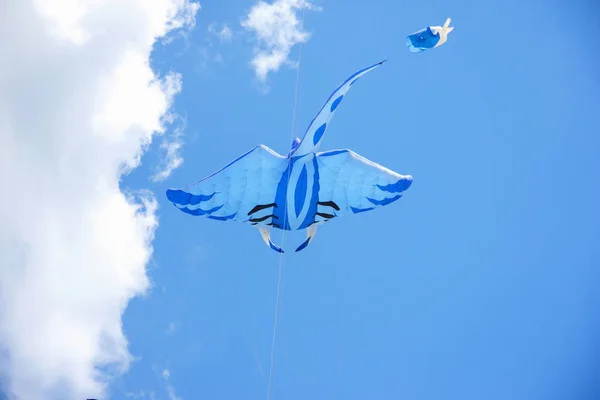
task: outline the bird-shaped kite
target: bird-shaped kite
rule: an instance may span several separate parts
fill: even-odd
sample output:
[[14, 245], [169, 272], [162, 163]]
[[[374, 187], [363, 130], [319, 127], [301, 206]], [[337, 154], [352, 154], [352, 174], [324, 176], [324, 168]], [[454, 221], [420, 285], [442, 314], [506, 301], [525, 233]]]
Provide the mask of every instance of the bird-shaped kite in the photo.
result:
[[430, 26], [414, 33], [408, 36], [406, 43], [410, 52], [419, 53], [432, 48], [439, 47], [447, 41], [448, 35], [454, 28], [449, 26], [452, 18], [448, 18], [443, 26]]
[[364, 158], [350, 150], [344, 149], [318, 152], [325, 132], [334, 113], [351, 87], [360, 77], [384, 63], [385, 60], [361, 70], [352, 75], [337, 88], [311, 122], [302, 140], [296, 137], [287, 156], [283, 156], [263, 145], [259, 145], [236, 159], [217, 172], [183, 189], [171, 189], [166, 192], [167, 198], [184, 213], [221, 221], [233, 220], [247, 223], [257, 226], [264, 240], [271, 249], [283, 253], [282, 249], [270, 240], [270, 229], [295, 230], [307, 229], [307, 238], [295, 251], [299, 251], [310, 245], [318, 226], [337, 217], [365, 212], [397, 201], [412, 184], [412, 175], [401, 175]]

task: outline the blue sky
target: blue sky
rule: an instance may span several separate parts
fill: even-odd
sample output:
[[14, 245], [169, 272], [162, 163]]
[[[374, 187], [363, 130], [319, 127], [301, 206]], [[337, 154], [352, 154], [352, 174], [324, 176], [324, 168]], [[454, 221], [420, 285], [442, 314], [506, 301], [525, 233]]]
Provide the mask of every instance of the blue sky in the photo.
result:
[[[336, 86], [354, 71], [388, 57], [391, 61], [360, 80], [336, 114], [321, 149], [348, 148], [391, 169], [414, 177], [413, 185], [401, 201], [376, 211], [334, 221], [320, 230], [307, 251], [285, 254], [272, 387], [272, 399], [528, 399], [596, 399], [600, 394], [597, 381], [600, 321], [597, 311], [600, 256], [600, 190], [597, 185], [600, 168], [600, 74], [600, 48], [590, 45], [600, 33], [593, 2], [454, 1], [354, 3], [322, 0], [319, 11], [305, 11], [305, 29], [312, 35], [302, 49], [296, 135], [301, 137], [309, 121]], [[122, 187], [151, 190], [157, 195], [159, 220], [149, 274], [154, 287], [147, 296], [133, 299], [122, 320], [131, 352], [138, 357], [127, 374], [110, 385], [111, 399], [143, 398], [172, 399], [266, 399], [279, 256], [264, 245], [257, 230], [246, 225], [193, 218], [177, 211], [163, 196], [167, 188], [180, 187], [208, 175], [261, 142], [284, 155], [290, 147], [296, 69], [284, 66], [260, 84], [250, 64], [255, 43], [253, 35], [239, 25], [255, 2], [230, 0], [204, 3], [187, 38], [154, 48], [153, 67], [164, 74], [173, 69], [183, 75], [183, 87], [174, 104], [175, 113], [185, 117], [181, 155], [186, 161], [163, 182], [150, 182], [158, 158], [160, 141], [153, 142], [140, 167], [122, 180]], [[428, 25], [441, 25], [449, 15], [455, 28], [445, 46], [417, 55], [406, 52], [404, 36]], [[233, 38], [222, 41], [208, 29], [230, 26]], [[287, 248], [301, 242], [303, 232], [286, 235]], [[297, 61], [297, 44], [289, 56]], [[272, 236], [280, 243], [280, 230]]]

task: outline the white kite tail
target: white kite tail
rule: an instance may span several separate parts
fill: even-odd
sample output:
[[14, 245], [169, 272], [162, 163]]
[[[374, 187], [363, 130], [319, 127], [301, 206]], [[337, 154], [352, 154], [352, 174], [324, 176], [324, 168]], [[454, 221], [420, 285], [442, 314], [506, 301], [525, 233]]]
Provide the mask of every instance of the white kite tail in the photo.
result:
[[434, 47], [438, 47], [443, 44], [447, 41], [448, 34], [455, 28], [451, 27], [450, 28], [451, 18], [447, 18], [443, 26], [441, 27], [435, 27], [440, 36], [440, 40], [438, 42]]

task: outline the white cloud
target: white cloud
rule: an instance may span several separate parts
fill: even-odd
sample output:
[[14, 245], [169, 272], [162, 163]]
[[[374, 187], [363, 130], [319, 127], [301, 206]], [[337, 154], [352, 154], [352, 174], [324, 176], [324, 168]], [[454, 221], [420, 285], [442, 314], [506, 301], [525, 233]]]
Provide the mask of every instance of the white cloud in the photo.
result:
[[[184, 160], [180, 153], [181, 148], [183, 147], [183, 142], [182, 138], [186, 123], [185, 119], [183, 119], [180, 126], [176, 127], [171, 133], [171, 134], [164, 138], [160, 146], [160, 151], [165, 155], [158, 166], [155, 174], [150, 178], [155, 182], [163, 181], [170, 176], [172, 172], [183, 164]], [[176, 117], [177, 116], [172, 116], [167, 120], [172, 124]]]
[[166, 331], [167, 335], [171, 335], [175, 334], [178, 328], [176, 323], [174, 321], [170, 321], [168, 325]]
[[168, 382], [168, 381], [170, 377], [170, 371], [167, 369], [163, 369], [162, 374], [162, 376], [165, 381], [166, 389], [169, 400], [182, 400], [182, 398], [176, 395], [174, 387]]
[[163, 132], [173, 97], [180, 89], [180, 76], [173, 73], [160, 80], [150, 69], [149, 58], [153, 44], [174, 29], [192, 26], [199, 5], [188, 0], [59, 0], [22, 0], [4, 2], [0, 16], [2, 57], [0, 63], [0, 186], [4, 189], [0, 201], [0, 381], [9, 398], [38, 399], [63, 399], [104, 398], [105, 385], [113, 374], [124, 372], [131, 359], [122, 327], [121, 316], [131, 298], [144, 293], [150, 287], [145, 266], [151, 257], [153, 235], [157, 225], [155, 201], [148, 192], [125, 194], [118, 187], [122, 173], [136, 167], [152, 136]]
[[219, 36], [222, 41], [226, 41], [228, 42], [232, 40], [233, 33], [232, 32], [230, 28], [225, 24], [221, 30], [219, 32]]
[[208, 27], [208, 32], [218, 37], [219, 38], [221, 42], [231, 42], [231, 41], [233, 37], [233, 33], [232, 31], [227, 24], [223, 24], [221, 28], [219, 30], [218, 25], [216, 22], [212, 22]]
[[225, 65], [225, 58], [222, 52], [225, 47], [224, 44], [231, 43], [235, 34], [226, 23], [221, 24], [213, 21], [208, 25], [207, 30], [208, 34], [204, 38], [204, 43], [197, 47], [197, 58], [195, 68], [197, 72], [204, 72], [214, 64]]
[[254, 50], [254, 56], [251, 62], [257, 77], [261, 82], [265, 81], [269, 73], [278, 71], [283, 64], [290, 64], [288, 57], [291, 49], [294, 45], [308, 41], [310, 35], [303, 30], [297, 15], [298, 10], [320, 10], [306, 0], [276, 0], [271, 3], [260, 1], [252, 7], [249, 13], [241, 23], [242, 27], [255, 34], [258, 44]]
[[175, 391], [172, 385], [167, 385], [167, 393], [169, 400], [182, 400], [182, 398], [176, 395]]

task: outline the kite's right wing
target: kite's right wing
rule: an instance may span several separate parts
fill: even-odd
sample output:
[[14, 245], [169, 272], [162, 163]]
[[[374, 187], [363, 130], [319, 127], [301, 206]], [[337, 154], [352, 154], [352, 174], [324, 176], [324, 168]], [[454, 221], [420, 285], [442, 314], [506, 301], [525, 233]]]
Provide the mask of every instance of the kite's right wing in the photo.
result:
[[348, 149], [317, 153], [319, 176], [319, 206], [318, 221], [320, 222], [329, 218], [368, 211], [380, 206], [385, 206], [401, 198], [405, 192], [412, 184], [412, 176], [399, 174], [369, 160]]

